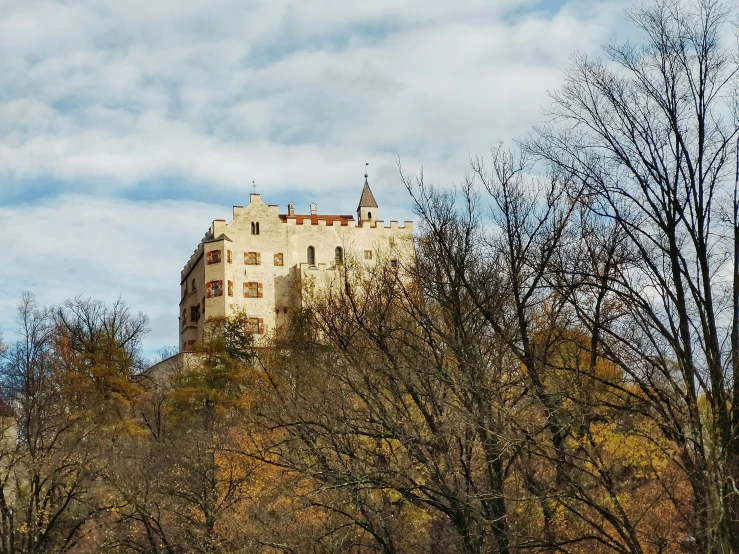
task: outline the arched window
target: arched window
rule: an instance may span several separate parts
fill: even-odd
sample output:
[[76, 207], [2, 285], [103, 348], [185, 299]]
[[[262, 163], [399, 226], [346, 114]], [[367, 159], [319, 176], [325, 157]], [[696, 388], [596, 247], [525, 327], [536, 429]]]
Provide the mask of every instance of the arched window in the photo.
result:
[[308, 264], [313, 265], [315, 265], [315, 249], [312, 245], [307, 248], [307, 260]]
[[370, 211], [368, 211], [368, 219], [371, 219], [372, 217], [372, 212]]
[[342, 247], [337, 246], [335, 249], [335, 264], [339, 264], [343, 263], [343, 251]]
[[259, 235], [260, 233], [259, 222], [256, 222], [256, 234]]

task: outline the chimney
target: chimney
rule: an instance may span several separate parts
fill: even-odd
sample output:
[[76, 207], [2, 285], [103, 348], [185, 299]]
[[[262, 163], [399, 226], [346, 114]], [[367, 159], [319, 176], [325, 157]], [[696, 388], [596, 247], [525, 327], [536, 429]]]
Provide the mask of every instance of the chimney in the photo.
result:
[[288, 205], [288, 216], [294, 216], [295, 214], [295, 206], [293, 202], [290, 202]]
[[312, 216], [317, 215], [317, 207], [316, 203], [311, 203], [310, 206], [310, 213]]

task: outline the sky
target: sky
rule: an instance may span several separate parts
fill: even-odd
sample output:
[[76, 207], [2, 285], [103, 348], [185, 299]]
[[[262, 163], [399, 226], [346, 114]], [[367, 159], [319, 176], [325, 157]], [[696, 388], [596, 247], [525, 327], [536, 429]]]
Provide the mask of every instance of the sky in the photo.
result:
[[377, 0], [354, 1], [314, 0], [0, 0], [0, 243], [5, 248], [0, 267], [0, 332], [8, 343], [14, 336], [16, 307], [23, 291], [31, 291], [42, 305], [54, 305], [79, 294], [111, 302], [119, 298], [151, 319], [143, 350], [149, 355], [178, 343], [179, 272], [214, 219], [230, 219], [233, 205], [247, 204], [253, 181], [265, 202], [308, 212], [309, 202], [317, 202], [319, 213], [354, 213], [361, 191], [366, 160], [370, 183], [385, 221], [413, 219], [410, 202], [399, 180], [398, 160], [410, 174], [423, 170], [426, 180], [445, 187], [463, 181], [472, 156], [484, 155], [501, 141], [511, 144], [544, 119], [549, 92], [557, 89], [575, 51], [597, 56], [604, 41], [625, 39], [627, 0]]

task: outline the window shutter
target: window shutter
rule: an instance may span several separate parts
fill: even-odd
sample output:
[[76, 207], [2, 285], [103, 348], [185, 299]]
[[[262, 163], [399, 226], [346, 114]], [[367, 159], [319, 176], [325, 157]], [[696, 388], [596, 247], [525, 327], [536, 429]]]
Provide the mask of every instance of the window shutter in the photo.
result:
[[228, 296], [233, 296], [233, 282], [229, 280], [227, 283], [228, 285]]
[[207, 252], [207, 264], [212, 264], [212, 251], [208, 251], [210, 252]]
[[264, 332], [264, 327], [263, 320], [261, 317], [258, 321], [258, 334], [263, 334]]
[[207, 298], [211, 298], [212, 296], [212, 283], [210, 282], [209, 281], [206, 285], [206, 296]]
[[248, 284], [249, 283], [245, 282], [243, 284], [243, 294], [244, 298], [247, 298], [248, 296]]
[[261, 265], [261, 257], [260, 253], [256, 253], [256, 265]]
[[218, 296], [222, 296], [223, 294], [223, 287], [222, 280], [218, 280]]
[[258, 298], [263, 298], [263, 290], [262, 283], [259, 283], [258, 286]]
[[227, 250], [227, 263], [232, 263], [232, 252], [231, 250]]

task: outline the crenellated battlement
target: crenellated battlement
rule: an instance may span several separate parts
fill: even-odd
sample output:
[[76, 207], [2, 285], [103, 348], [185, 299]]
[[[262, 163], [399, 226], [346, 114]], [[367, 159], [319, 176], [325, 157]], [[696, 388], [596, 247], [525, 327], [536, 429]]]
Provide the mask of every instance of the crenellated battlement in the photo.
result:
[[384, 221], [380, 220], [369, 223], [359, 224], [352, 218], [344, 218], [347, 216], [286, 216], [282, 213], [280, 217], [286, 225], [299, 232], [300, 228], [323, 227], [344, 227], [352, 229], [364, 229], [380, 231], [385, 230], [404, 230], [412, 233], [413, 225], [412, 221], [404, 221], [402, 226], [397, 220], [391, 220], [387, 226]]
[[204, 235], [196, 248], [193, 252], [181, 271], [181, 284], [185, 279], [188, 274], [203, 254], [205, 241], [211, 234], [211, 229], [209, 229]]

